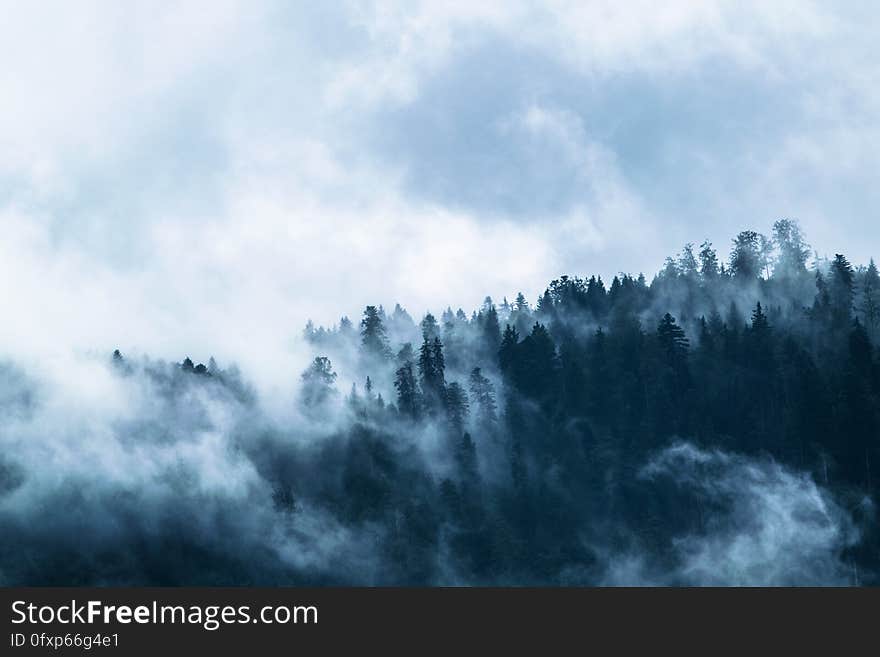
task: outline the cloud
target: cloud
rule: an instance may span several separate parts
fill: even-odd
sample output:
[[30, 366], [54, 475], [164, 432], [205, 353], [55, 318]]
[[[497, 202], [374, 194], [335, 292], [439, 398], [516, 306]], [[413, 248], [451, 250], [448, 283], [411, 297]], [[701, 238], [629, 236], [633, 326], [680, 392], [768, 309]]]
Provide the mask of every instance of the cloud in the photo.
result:
[[[282, 419], [266, 412], [265, 400], [242, 395], [241, 384], [229, 370], [210, 378], [182, 372], [176, 364], [128, 359], [122, 368], [110, 367], [106, 358], [80, 358], [30, 373], [5, 364], [0, 369], [0, 523], [9, 539], [0, 546], [0, 582], [7, 584], [340, 584], [385, 585], [416, 577], [416, 583], [457, 584], [485, 581], [454, 555], [450, 536], [422, 545], [425, 535], [409, 536], [403, 564], [396, 549], [402, 514], [411, 513], [413, 496], [431, 518], [442, 512], [435, 488], [450, 469], [437, 427], [387, 424], [381, 432], [353, 422], [342, 406], [315, 421], [292, 412]], [[635, 481], [619, 480], [627, 505], [597, 503], [571, 531], [592, 537], [588, 550], [563, 562], [559, 572], [535, 570], [545, 582], [616, 585], [843, 585], [858, 581], [843, 554], [860, 539], [852, 514], [807, 475], [766, 460], [679, 443], [661, 451], [642, 467]], [[285, 482], [293, 487], [294, 511], [279, 507], [274, 497]], [[498, 584], [522, 584], [501, 570]], [[373, 512], [398, 519], [387, 524], [369, 514]], [[423, 558], [425, 571], [405, 570]], [[395, 483], [383, 488], [388, 467]], [[659, 522], [663, 540], [652, 543]], [[481, 469], [504, 460], [499, 453]], [[73, 376], [81, 384], [75, 389], [67, 384]]]
[[403, 302], [415, 313], [523, 291], [533, 300], [549, 279], [561, 273], [652, 271], [684, 241], [710, 237], [720, 246], [745, 224], [763, 227], [779, 216], [798, 216], [816, 244], [863, 262], [874, 230], [866, 218], [878, 192], [870, 180], [880, 142], [872, 33], [876, 12], [803, 3], [629, 3], [375, 3], [293, 8], [282, 2], [91, 4], [74, 10], [64, 3], [11, 7], [0, 29], [0, 81], [8, 92], [0, 109], [0, 216], [4, 225], [2, 290], [18, 322], [1, 328], [2, 350], [20, 358], [120, 346], [177, 357], [192, 351], [238, 359], [260, 381], [279, 386], [308, 355], [291, 350], [291, 341], [308, 316], [328, 323], [369, 303]]
[[688, 510], [697, 508], [701, 519], [700, 528], [680, 534], [671, 541], [675, 566], [664, 571], [656, 571], [644, 555], [634, 552], [609, 558], [607, 584], [659, 584], [725, 586], [784, 586], [853, 584], [855, 574], [843, 557], [843, 551], [859, 542], [859, 533], [849, 513], [807, 474], [795, 472], [773, 462], [715, 450], [703, 450], [689, 443], [678, 443], [663, 450], [643, 468], [640, 476], [658, 487], [672, 481], [686, 496], [682, 502]]

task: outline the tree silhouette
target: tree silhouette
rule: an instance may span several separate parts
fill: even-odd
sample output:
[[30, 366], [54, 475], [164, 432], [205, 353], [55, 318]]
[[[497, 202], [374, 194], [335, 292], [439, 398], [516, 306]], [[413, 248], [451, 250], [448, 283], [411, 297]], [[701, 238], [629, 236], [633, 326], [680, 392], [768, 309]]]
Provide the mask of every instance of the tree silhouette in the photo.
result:
[[366, 354], [374, 358], [383, 359], [390, 357], [390, 351], [385, 328], [380, 313], [376, 306], [366, 306], [363, 318], [360, 323], [361, 329], [361, 344], [363, 349]]
[[302, 383], [301, 394], [301, 401], [305, 407], [317, 407], [327, 402], [336, 392], [334, 387], [337, 375], [333, 370], [331, 362], [326, 356], [317, 356], [301, 376]]

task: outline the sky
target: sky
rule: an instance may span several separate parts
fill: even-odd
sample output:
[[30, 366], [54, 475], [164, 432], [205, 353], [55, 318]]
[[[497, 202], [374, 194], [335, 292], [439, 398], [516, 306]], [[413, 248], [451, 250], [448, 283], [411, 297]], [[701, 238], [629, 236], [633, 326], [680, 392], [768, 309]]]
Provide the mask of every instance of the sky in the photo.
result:
[[297, 338], [307, 318], [330, 325], [343, 313], [356, 318], [363, 305], [402, 303], [416, 318], [428, 310], [477, 306], [488, 293], [497, 299], [523, 291], [531, 300], [557, 275], [654, 271], [686, 242], [710, 239], [725, 254], [736, 231], [749, 228], [767, 232], [775, 219], [798, 218], [810, 242], [825, 255], [843, 251], [855, 263], [866, 263], [880, 240], [880, 50], [876, 46], [880, 9], [871, 2], [562, 2], [290, 2], [217, 0], [196, 2], [0, 2], [0, 300], [0, 355], [51, 369], [73, 354], [104, 353], [114, 348], [158, 357], [235, 360], [258, 382], [280, 385], [307, 356]]

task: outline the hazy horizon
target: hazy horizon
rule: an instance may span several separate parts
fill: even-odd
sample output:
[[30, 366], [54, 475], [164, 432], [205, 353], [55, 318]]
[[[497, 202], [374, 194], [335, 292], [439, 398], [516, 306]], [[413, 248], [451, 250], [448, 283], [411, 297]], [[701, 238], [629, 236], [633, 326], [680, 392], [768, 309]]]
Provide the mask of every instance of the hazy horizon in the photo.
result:
[[880, 11], [859, 4], [673, 2], [659, 8], [647, 3], [361, 3], [317, 8], [281, 2], [216, 3], [36, 4], [8, 3], [0, 31], [0, 77], [7, 92], [0, 110], [1, 294], [13, 318], [0, 328], [0, 351], [34, 361], [53, 354], [122, 348], [169, 358], [216, 355], [256, 372], [289, 350], [308, 317], [326, 325], [369, 304], [403, 304], [415, 316], [447, 306], [475, 308], [488, 293], [498, 299], [522, 290], [532, 302], [549, 280], [563, 273], [654, 272], [687, 241], [712, 240], [722, 255], [741, 228], [767, 231], [776, 218], [797, 218], [817, 249], [865, 264], [880, 234], [877, 220], [880, 86], [873, 38]]

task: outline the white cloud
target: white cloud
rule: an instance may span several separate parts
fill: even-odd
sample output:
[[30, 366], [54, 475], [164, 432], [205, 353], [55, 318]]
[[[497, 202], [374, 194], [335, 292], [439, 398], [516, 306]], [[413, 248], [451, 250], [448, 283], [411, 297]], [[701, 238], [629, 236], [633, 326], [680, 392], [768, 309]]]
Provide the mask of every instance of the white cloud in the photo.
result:
[[[6, 9], [0, 32], [0, 218], [0, 289], [10, 318], [0, 329], [0, 350], [22, 358], [119, 346], [173, 356], [237, 358], [280, 384], [305, 356], [289, 346], [308, 315], [326, 323], [369, 302], [403, 302], [416, 314], [439, 305], [475, 305], [486, 294], [537, 293], [548, 279], [570, 268], [587, 268], [602, 253], [648, 271], [662, 260], [664, 219], [628, 177], [628, 162], [592, 131], [591, 117], [564, 100], [521, 96], [495, 127], [551, 165], [575, 172], [576, 198], [565, 210], [525, 222], [443, 202], [413, 198], [404, 184], [405, 166], [378, 159], [362, 129], [382, 131], [383, 109], [415, 102], [425, 83], [480, 43], [507, 42], [523, 53], [537, 53], [602, 95], [599, 78], [641, 73], [670, 80], [718, 60], [767, 78], [794, 79], [802, 110], [788, 135], [772, 135], [786, 147], [769, 163], [744, 152], [736, 171], [755, 169], [754, 208], [762, 197], [776, 200], [772, 210], [797, 203], [817, 227], [826, 204], [797, 198], [787, 183], [793, 172], [823, 171], [833, 185], [877, 163], [876, 74], [866, 30], [811, 3], [588, 3], [377, 3], [349, 6], [318, 16], [271, 2], [227, 2], [13, 5]], [[709, 158], [718, 179], [730, 172]], [[469, 117], [450, 114], [446, 121], [467, 121]]]

